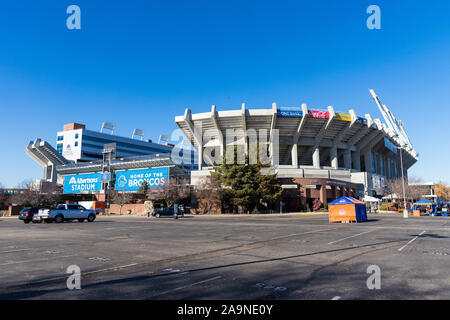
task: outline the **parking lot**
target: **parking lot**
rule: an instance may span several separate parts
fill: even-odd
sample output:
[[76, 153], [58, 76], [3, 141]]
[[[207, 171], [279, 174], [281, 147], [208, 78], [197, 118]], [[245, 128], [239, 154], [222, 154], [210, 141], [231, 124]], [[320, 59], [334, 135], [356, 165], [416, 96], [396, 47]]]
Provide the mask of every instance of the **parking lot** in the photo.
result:
[[[0, 299], [327, 299], [450, 299], [450, 244], [449, 240], [450, 220], [446, 217], [412, 217], [405, 219], [393, 214], [371, 214], [368, 222], [355, 224], [329, 224], [327, 215], [305, 216], [284, 215], [200, 216], [189, 216], [179, 219], [124, 216], [116, 217], [99, 216], [94, 223], [67, 222], [60, 224], [24, 224], [16, 218], [0, 218]], [[81, 290], [68, 290], [66, 284], [66, 268], [71, 265], [79, 265], [82, 275]], [[381, 272], [381, 288], [369, 290], [367, 286], [367, 267], [377, 265]]]

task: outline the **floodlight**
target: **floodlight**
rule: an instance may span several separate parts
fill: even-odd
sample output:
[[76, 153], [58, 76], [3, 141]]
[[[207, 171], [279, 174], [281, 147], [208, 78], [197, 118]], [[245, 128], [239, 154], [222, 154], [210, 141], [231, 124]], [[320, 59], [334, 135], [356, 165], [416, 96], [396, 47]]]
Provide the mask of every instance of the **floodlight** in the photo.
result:
[[102, 124], [101, 131], [99, 132], [103, 132], [103, 129], [111, 130], [111, 134], [114, 134], [115, 124], [110, 122], [103, 122]]
[[132, 136], [132, 140], [134, 137], [135, 136], [139, 136], [141, 139], [142, 141], [144, 136], [144, 131], [140, 129], [134, 129]]

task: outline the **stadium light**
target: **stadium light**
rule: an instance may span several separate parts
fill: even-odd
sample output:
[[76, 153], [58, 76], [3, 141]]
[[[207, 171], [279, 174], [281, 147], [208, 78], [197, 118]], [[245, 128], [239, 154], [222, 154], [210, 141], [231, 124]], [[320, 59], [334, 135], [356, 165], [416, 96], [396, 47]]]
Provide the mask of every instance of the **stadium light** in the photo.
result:
[[168, 143], [169, 139], [170, 138], [166, 135], [160, 135], [158, 140], [158, 144], [162, 144], [160, 143], [163, 142]]
[[140, 129], [134, 129], [132, 136], [132, 139], [134, 139], [134, 136], [139, 136], [141, 139], [142, 141], [144, 136], [144, 131]]
[[115, 124], [113, 123], [107, 122], [103, 122], [102, 124], [101, 131], [99, 132], [103, 133], [103, 129], [111, 130], [111, 134], [114, 134]]

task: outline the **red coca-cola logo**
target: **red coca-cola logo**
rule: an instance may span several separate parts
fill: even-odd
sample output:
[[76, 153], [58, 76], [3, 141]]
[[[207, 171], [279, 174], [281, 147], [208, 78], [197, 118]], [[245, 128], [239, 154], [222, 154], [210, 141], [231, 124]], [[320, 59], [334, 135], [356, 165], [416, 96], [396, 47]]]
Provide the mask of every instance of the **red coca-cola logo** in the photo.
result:
[[308, 117], [312, 118], [327, 119], [329, 118], [329, 112], [322, 111], [308, 110]]

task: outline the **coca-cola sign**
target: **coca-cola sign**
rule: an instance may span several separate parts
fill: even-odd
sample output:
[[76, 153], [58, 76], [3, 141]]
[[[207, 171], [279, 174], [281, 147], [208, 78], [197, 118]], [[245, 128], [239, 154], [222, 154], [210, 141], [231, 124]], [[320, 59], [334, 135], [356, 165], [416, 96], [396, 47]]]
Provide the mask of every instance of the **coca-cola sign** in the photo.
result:
[[310, 118], [327, 119], [329, 118], [329, 112], [321, 111], [312, 110], [308, 110], [308, 117]]

